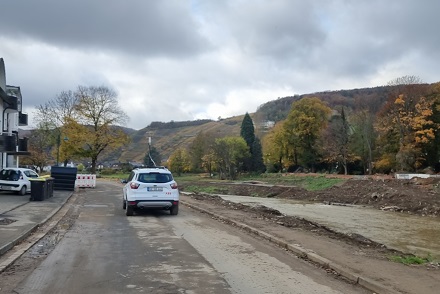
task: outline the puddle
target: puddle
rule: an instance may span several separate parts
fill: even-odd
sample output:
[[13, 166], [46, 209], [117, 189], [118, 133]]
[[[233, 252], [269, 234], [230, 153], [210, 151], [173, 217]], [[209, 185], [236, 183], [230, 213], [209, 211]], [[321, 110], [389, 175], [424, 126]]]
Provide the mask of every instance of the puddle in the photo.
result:
[[440, 260], [440, 218], [424, 217], [398, 213], [394, 212], [388, 212], [357, 206], [346, 206], [319, 204], [284, 199], [262, 198], [243, 196], [219, 195], [222, 198], [229, 201], [252, 206], [263, 205], [277, 210], [286, 215], [301, 217], [311, 221], [319, 223], [339, 232], [346, 233], [356, 233], [386, 246], [403, 252], [412, 253], [425, 258], [429, 253], [435, 260]]

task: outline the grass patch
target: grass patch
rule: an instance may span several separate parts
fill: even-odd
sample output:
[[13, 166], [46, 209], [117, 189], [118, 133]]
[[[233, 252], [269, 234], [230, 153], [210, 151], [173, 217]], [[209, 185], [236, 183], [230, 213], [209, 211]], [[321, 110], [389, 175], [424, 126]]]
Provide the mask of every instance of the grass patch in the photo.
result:
[[[275, 185], [279, 185], [298, 186], [310, 191], [325, 190], [344, 181], [344, 179], [326, 177], [325, 175], [300, 175], [276, 173], [269, 173], [267, 174], [242, 176], [236, 180], [237, 182], [246, 181], [259, 181]], [[178, 184], [184, 184], [191, 185], [192, 182], [225, 182], [225, 180], [220, 180], [218, 176], [210, 177], [208, 173], [194, 174], [186, 173], [179, 176], [177, 174], [173, 174], [174, 178]], [[119, 179], [127, 179], [130, 173], [114, 173], [116, 174], [101, 175], [102, 178]], [[205, 187], [206, 191], [197, 191], [200, 192], [213, 193], [210, 189], [214, 189], [214, 187]], [[216, 193], [221, 193], [221, 191], [213, 191]]]
[[101, 179], [102, 178], [115, 179], [126, 179], [128, 178], [130, 173], [116, 173], [112, 174], [105, 174], [107, 175], [100, 174]]
[[389, 257], [390, 260], [396, 262], [401, 263], [407, 265], [412, 265], [416, 264], [419, 265], [431, 262], [433, 261], [432, 257], [429, 255], [425, 258], [424, 258], [417, 256], [411, 255], [407, 255], [409, 256], [393, 256]]
[[221, 193], [223, 191], [220, 191], [217, 187], [211, 186], [202, 186], [188, 185], [190, 186], [186, 186], [184, 191], [187, 192], [198, 193], [217, 194]]
[[333, 178], [329, 178], [323, 175], [318, 175], [302, 176], [291, 174], [263, 174], [259, 176], [246, 177], [241, 180], [250, 180], [266, 182], [270, 184], [279, 185], [283, 185], [298, 186], [310, 191], [324, 190], [331, 187], [344, 181], [344, 179]]

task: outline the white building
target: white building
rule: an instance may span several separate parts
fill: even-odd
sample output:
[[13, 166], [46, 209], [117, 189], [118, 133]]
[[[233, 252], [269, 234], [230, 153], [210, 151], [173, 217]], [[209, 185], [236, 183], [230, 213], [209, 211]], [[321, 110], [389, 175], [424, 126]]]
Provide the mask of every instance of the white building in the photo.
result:
[[6, 79], [5, 68], [3, 58], [0, 58], [0, 115], [1, 119], [0, 140], [0, 167], [19, 167], [19, 156], [29, 154], [27, 146], [28, 142], [27, 138], [19, 138], [19, 126], [28, 126], [28, 115], [22, 113], [22, 99], [20, 87], [6, 85]]

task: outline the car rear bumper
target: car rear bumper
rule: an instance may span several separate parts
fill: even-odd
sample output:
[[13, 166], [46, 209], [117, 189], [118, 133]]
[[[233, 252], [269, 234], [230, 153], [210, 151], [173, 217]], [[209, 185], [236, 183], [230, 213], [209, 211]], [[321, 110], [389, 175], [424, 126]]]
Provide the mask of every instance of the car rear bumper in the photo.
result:
[[0, 190], [3, 191], [20, 191], [21, 187], [21, 185], [19, 184], [8, 184], [0, 183]]
[[134, 201], [127, 201], [127, 205], [142, 209], [151, 208], [159, 208], [168, 209], [174, 206], [178, 205], [179, 201], [177, 200], [136, 200]]

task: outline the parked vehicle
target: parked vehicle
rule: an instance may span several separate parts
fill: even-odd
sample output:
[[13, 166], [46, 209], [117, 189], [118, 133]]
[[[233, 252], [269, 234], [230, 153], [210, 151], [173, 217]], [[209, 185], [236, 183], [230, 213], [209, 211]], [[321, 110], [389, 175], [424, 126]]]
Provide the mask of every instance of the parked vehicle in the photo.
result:
[[24, 195], [31, 191], [31, 187], [30, 178], [37, 178], [40, 176], [36, 172], [31, 169], [27, 168], [5, 168], [0, 171], [0, 191], [15, 191], [20, 195]]
[[123, 188], [123, 207], [126, 211], [126, 215], [129, 216], [133, 215], [136, 210], [145, 209], [160, 209], [169, 210], [171, 215], [177, 215], [179, 207], [179, 192], [178, 187], [170, 171], [164, 167], [154, 167], [152, 168], [139, 168], [132, 170], [127, 180], [121, 181], [126, 184]]

